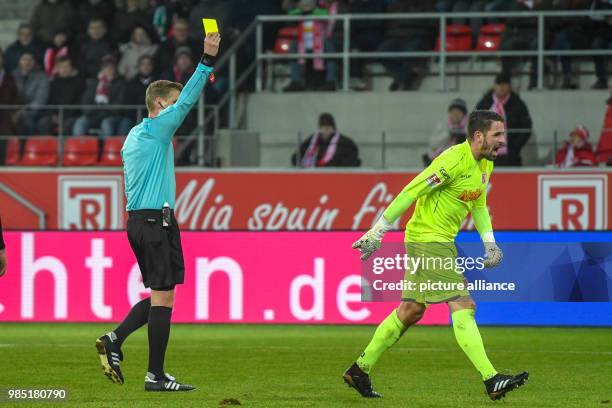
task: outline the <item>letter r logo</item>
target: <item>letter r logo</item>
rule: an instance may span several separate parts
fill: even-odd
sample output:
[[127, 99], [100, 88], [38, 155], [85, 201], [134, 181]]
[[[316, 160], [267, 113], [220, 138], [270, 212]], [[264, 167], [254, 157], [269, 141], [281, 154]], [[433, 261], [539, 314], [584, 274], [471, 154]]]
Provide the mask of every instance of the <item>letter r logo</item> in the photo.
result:
[[538, 180], [538, 186], [539, 228], [546, 230], [599, 230], [607, 228], [607, 175], [587, 175], [577, 174], [575, 175], [539, 175]]
[[102, 176], [96, 175], [82, 176], [58, 176], [58, 227], [62, 229], [90, 230], [113, 229], [123, 229], [123, 186], [121, 176]]

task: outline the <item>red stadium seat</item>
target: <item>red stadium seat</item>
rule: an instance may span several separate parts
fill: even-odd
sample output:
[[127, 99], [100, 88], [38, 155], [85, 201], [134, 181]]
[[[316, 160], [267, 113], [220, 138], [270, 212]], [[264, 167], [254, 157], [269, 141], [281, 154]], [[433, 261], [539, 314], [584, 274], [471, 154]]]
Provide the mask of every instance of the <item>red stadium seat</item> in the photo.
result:
[[476, 49], [479, 51], [490, 51], [488, 52], [498, 51], [502, 35], [505, 30], [505, 24], [486, 24], [481, 27], [477, 43]]
[[109, 137], [105, 140], [102, 153], [102, 156], [99, 164], [106, 166], [121, 166], [122, 164], [121, 150], [125, 140], [125, 136], [112, 136], [114, 137]]
[[[446, 35], [446, 52], [453, 52], [470, 51], [472, 48], [472, 32], [470, 26], [459, 24], [452, 24], [447, 26]], [[438, 38], [436, 43], [435, 50], [440, 52], [440, 38]]]
[[289, 53], [293, 41], [292, 39], [280, 37], [276, 39], [274, 50], [274, 53], [279, 54], [285, 54]]
[[19, 137], [10, 137], [7, 139], [5, 163], [7, 165], [15, 165], [19, 164], [20, 156], [19, 141]]
[[35, 136], [27, 138], [25, 145], [23, 157], [19, 164], [23, 166], [53, 166], [57, 164], [58, 160], [58, 142], [56, 138], [52, 136]]
[[76, 137], [71, 137], [65, 140], [63, 152], [63, 166], [88, 166], [95, 165], [98, 161], [99, 147], [97, 138], [92, 136], [74, 136]]
[[275, 43], [274, 52], [278, 54], [286, 54], [290, 52], [291, 45], [294, 40], [298, 37], [298, 28], [294, 26], [289, 27], [284, 27], [280, 29], [277, 34], [277, 38]]
[[279, 37], [296, 38], [298, 37], [298, 27], [296, 26], [287, 26], [289, 27], [284, 27], [279, 29], [278, 34]]

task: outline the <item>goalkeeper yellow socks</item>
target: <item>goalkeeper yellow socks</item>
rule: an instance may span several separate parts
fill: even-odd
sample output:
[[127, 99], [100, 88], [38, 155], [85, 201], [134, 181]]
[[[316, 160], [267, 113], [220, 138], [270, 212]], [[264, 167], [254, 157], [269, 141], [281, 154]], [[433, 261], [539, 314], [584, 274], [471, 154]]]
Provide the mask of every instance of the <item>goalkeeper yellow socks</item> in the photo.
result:
[[386, 350], [395, 344], [407, 329], [399, 319], [395, 310], [393, 310], [389, 316], [378, 326], [371, 341], [356, 362], [359, 367], [366, 373], [369, 373], [372, 367]]
[[498, 374], [492, 365], [485, 352], [483, 342], [474, 318], [475, 312], [473, 309], [462, 309], [452, 313], [453, 327], [456, 339], [459, 345], [475, 367], [479, 371], [482, 376], [483, 380], [487, 380]]

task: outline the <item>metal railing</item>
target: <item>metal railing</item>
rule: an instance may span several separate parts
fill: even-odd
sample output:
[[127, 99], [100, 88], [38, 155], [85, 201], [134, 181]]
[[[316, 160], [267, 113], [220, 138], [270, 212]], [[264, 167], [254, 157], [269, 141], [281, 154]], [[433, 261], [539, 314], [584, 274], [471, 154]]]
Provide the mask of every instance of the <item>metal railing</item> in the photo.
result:
[[43, 210], [32, 203], [17, 192], [6, 185], [0, 182], [0, 190], [9, 196], [17, 202], [22, 205], [30, 211], [35, 214], [38, 219], [39, 229], [44, 230], [46, 227], [46, 216]]
[[[301, 59], [341, 59], [343, 64], [342, 85], [341, 90], [349, 91], [350, 67], [350, 60], [357, 59], [427, 58], [437, 57], [439, 61], [439, 70], [440, 90], [446, 91], [446, 65], [448, 57], [537, 57], [537, 88], [541, 90], [544, 85], [544, 58], [548, 56], [581, 56], [612, 55], [612, 50], [545, 50], [545, 18], [590, 17], [599, 17], [612, 16], [612, 10], [586, 10], [582, 11], [541, 11], [454, 13], [401, 13], [369, 14], [340, 14], [329, 16], [279, 16], [263, 15], [256, 18], [257, 25], [256, 58], [257, 63], [256, 74], [256, 91], [263, 91], [263, 61]], [[495, 51], [473, 51], [451, 52], [446, 50], [446, 29], [448, 19], [488, 18], [493, 19], [506, 18], [537, 19], [537, 50]], [[351, 22], [362, 20], [410, 20], [419, 19], [427, 19], [438, 20], [439, 25], [440, 51], [391, 52], [351, 52]], [[263, 49], [263, 24], [268, 23], [312, 21], [314, 20], [335, 21], [341, 21], [343, 26], [342, 51], [331, 53], [295, 53], [283, 54], [265, 53]]]
[[[42, 116], [57, 115], [57, 128], [50, 134], [58, 138], [58, 165], [62, 165], [64, 141], [67, 137], [88, 135], [97, 136], [101, 128], [95, 125], [82, 134], [73, 134], [72, 129], [65, 129], [65, 120], [77, 118], [88, 113], [93, 113], [97, 111], [107, 112], [112, 111], [113, 115], [123, 117], [135, 114], [135, 118], [131, 126], [140, 123], [147, 113], [146, 105], [33, 105], [12, 105], [0, 104], [0, 112], [39, 112], [38, 121]], [[204, 119], [198, 115], [198, 122], [195, 128], [189, 135], [174, 135], [180, 143], [174, 157], [180, 157], [186, 153], [186, 149], [192, 149], [192, 143], [196, 142], [197, 160], [198, 165], [204, 165], [214, 162], [214, 152], [212, 148], [215, 144], [209, 140], [213, 138], [215, 134], [207, 135], [199, 131], [205, 128]], [[214, 128], [219, 128], [219, 114], [217, 105], [198, 106], [198, 111], [211, 110], [210, 119]], [[29, 136], [16, 134], [0, 136], [0, 140], [5, 140], [11, 137], [27, 138]], [[50, 135], [43, 132], [35, 132], [36, 135]], [[114, 134], [111, 136], [126, 136], [126, 135]], [[70, 112], [70, 117], [66, 116], [66, 112]], [[96, 130], [90, 133], [89, 130]]]
[[[355, 141], [363, 160], [364, 152], [369, 151], [370, 162], [364, 167], [386, 169], [399, 167], [389, 163], [389, 152], [393, 153], [397, 156], [398, 152], [407, 153], [412, 153], [414, 157], [418, 156], [419, 162], [407, 162], [404, 167], [413, 168], [423, 165], [421, 158], [431, 152], [431, 147], [427, 141], [430, 134], [420, 134], [418, 140], [403, 139], [398, 136], [405, 133], [398, 131], [393, 132], [382, 130], [377, 133], [369, 133], [367, 140], [360, 138]], [[523, 133], [529, 134], [530, 138], [522, 148], [523, 166], [556, 166], [556, 154], [566, 141], [572, 129], [540, 129], [539, 133], [533, 129], [507, 129], [508, 137]], [[309, 138], [312, 132], [298, 131], [294, 140], [266, 145], [292, 149], [296, 159], [296, 163], [294, 167], [298, 168], [302, 167], [301, 163], [300, 148], [304, 141]], [[612, 129], [603, 129], [602, 133], [612, 134]], [[597, 141], [593, 139], [592, 144], [593, 149], [597, 148]], [[599, 163], [603, 167], [606, 163]]]

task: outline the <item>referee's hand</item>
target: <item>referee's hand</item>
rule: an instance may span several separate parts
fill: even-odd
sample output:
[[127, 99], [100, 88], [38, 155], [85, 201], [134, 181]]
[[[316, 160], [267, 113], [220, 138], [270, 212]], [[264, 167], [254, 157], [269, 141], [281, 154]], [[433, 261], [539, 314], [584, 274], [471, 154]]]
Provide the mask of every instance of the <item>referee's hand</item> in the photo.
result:
[[4, 249], [0, 250], [0, 277], [1, 277], [5, 274], [7, 267], [6, 253]]
[[221, 39], [220, 33], [207, 33], [204, 42], [204, 54], [212, 57], [216, 57], [218, 53]]

